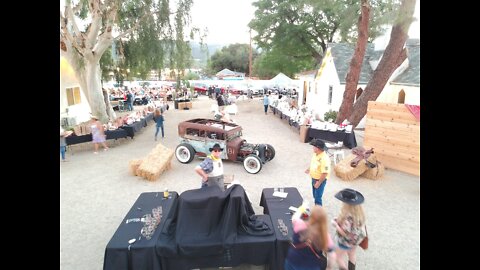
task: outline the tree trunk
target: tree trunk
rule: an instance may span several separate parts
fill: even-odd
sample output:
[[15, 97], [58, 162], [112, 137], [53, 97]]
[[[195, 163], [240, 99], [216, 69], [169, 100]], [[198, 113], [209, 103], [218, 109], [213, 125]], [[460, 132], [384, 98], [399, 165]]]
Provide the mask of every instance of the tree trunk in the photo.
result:
[[367, 112], [368, 101], [375, 101], [381, 93], [394, 71], [404, 62], [407, 57], [406, 48], [403, 48], [408, 37], [408, 30], [413, 20], [413, 16], [416, 0], [403, 0], [399, 10], [397, 20], [392, 29], [389, 42], [384, 52], [381, 60], [361, 96], [358, 98], [353, 107], [353, 112], [347, 119], [355, 128]]
[[351, 114], [353, 107], [354, 97], [355, 97], [365, 52], [368, 39], [368, 31], [370, 12], [370, 7], [367, 0], [361, 0], [361, 14], [358, 20], [358, 37], [355, 49], [355, 51], [350, 64], [349, 71], [346, 77], [346, 84], [342, 102], [336, 119], [336, 123], [340, 124]]
[[[97, 116], [102, 123], [107, 123], [109, 119], [109, 115], [107, 115], [106, 105], [104, 101], [102, 90], [101, 79], [101, 71], [100, 67], [99, 60], [84, 59], [85, 61], [85, 76], [87, 84], [88, 99], [90, 106], [92, 114]], [[113, 118], [114, 120], [114, 112], [112, 112]]]
[[110, 120], [114, 120], [116, 117], [116, 115], [110, 102], [110, 100], [108, 90], [102, 88], [102, 92], [105, 104], [106, 104], [106, 113], [108, 116]]

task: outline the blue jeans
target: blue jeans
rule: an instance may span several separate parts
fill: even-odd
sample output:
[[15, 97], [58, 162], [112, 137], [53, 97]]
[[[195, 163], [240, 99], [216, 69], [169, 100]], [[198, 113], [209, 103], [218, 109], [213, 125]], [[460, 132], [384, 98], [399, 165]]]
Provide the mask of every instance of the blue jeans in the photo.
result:
[[327, 181], [327, 179], [324, 180], [321, 184], [318, 189], [314, 188], [314, 185], [316, 181], [312, 178], [312, 188], [315, 205], [321, 205], [322, 207], [322, 198], [324, 191], [325, 186]]
[[65, 159], [66, 146], [60, 146], [60, 151], [62, 160], [66, 160]]
[[264, 109], [265, 115], [267, 113], [268, 109], [268, 105], [264, 105]]
[[162, 125], [160, 126], [156, 126], [156, 129], [155, 138], [157, 137], [159, 130], [161, 127], [162, 137], [163, 139], [164, 135], [164, 126]]

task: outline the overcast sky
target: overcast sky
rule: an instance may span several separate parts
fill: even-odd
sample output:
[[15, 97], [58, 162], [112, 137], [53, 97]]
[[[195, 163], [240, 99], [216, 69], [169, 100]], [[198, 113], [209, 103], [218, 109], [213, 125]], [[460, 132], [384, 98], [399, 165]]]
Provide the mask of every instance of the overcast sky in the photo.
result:
[[[206, 42], [210, 44], [215, 43], [223, 44], [244, 43], [249, 44], [248, 24], [254, 15], [254, 8], [251, 4], [255, 0], [194, 0], [192, 11], [192, 24], [203, 30], [206, 27], [208, 27], [208, 34]], [[419, 23], [419, 6], [420, 0], [416, 1], [416, 9], [414, 15], [418, 20], [411, 25], [409, 32], [409, 38], [419, 38], [420, 30]]]
[[[254, 7], [250, 4], [256, 0], [194, 0], [191, 16], [192, 16], [192, 25], [203, 29], [208, 26], [208, 34], [206, 42], [211, 44], [216, 43], [220, 44], [249, 43], [249, 33], [248, 24], [254, 16]], [[420, 32], [420, 25], [419, 21], [420, 13], [420, 0], [416, 0], [416, 9], [414, 15], [418, 20], [411, 25], [409, 32], [410, 38], [419, 38]], [[64, 0], [60, 0], [60, 5], [63, 12]]]

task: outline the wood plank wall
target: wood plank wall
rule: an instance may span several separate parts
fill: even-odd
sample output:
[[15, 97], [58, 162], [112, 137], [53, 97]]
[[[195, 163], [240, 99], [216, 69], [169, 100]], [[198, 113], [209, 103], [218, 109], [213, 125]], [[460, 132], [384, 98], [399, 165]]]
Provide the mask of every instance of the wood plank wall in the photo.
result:
[[385, 103], [373, 101], [369, 101], [367, 111], [366, 118], [364, 144], [364, 149], [374, 148], [374, 151], [378, 158], [386, 167], [419, 176], [420, 174], [420, 124], [404, 104]]

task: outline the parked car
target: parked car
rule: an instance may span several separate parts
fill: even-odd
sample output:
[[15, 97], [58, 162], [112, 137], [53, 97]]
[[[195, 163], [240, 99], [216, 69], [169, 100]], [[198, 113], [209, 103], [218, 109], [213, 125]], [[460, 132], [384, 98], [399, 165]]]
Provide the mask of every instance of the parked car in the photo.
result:
[[194, 83], [194, 91], [200, 94], [204, 95], [208, 95], [208, 86], [206, 84], [200, 83]]
[[248, 88], [245, 86], [239, 85], [235, 86], [233, 84], [230, 88], [229, 86], [228, 92], [234, 95], [240, 95], [247, 94]]
[[224, 150], [221, 155], [221, 159], [237, 162], [242, 162], [245, 170], [249, 173], [254, 174], [259, 173], [264, 164], [272, 160], [275, 156], [275, 148], [269, 144], [252, 144], [241, 138], [242, 134], [242, 127], [236, 124], [224, 122], [219, 120], [200, 118], [196, 118], [178, 123], [178, 134], [180, 138], [180, 143], [175, 150], [175, 156], [179, 162], [186, 164], [191, 162], [194, 159], [195, 155], [205, 157], [211, 152], [207, 151], [217, 142]]

